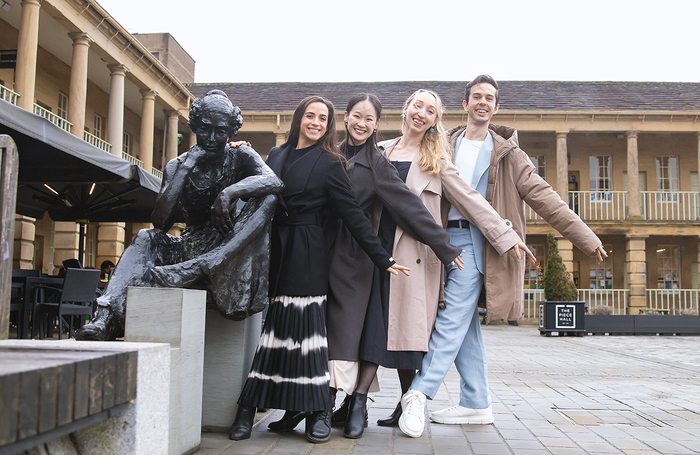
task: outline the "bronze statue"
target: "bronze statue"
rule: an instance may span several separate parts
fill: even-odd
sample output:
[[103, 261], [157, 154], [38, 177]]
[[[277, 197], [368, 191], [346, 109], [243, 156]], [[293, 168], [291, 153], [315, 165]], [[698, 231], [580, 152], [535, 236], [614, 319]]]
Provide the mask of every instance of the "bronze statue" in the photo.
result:
[[[235, 135], [242, 124], [240, 109], [232, 104], [224, 92], [212, 89], [204, 98], [194, 100], [191, 108], [189, 124], [197, 138], [197, 144], [166, 165], [161, 189], [152, 214], [153, 229], [140, 231], [130, 246], [125, 250], [112, 274], [104, 295], [98, 298], [98, 308], [92, 321], [76, 333], [76, 338], [86, 340], [111, 340], [123, 336], [126, 305], [127, 286], [164, 287], [182, 287], [207, 290], [207, 302], [215, 306], [224, 317], [238, 321], [263, 309], [268, 297], [270, 227], [276, 204], [276, 194], [283, 188], [283, 183], [252, 148], [245, 145], [233, 148], [226, 142]], [[183, 217], [187, 225], [180, 238], [166, 234], [177, 219]], [[247, 201], [237, 216], [236, 205], [239, 200]]]

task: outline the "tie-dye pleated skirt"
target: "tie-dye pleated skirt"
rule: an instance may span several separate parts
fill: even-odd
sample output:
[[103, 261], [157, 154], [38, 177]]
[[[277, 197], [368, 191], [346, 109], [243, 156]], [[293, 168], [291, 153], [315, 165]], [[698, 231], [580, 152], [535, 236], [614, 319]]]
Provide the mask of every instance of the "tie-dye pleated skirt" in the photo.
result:
[[330, 409], [329, 390], [328, 350], [325, 316], [326, 295], [297, 297], [279, 296], [272, 299], [263, 330], [252, 364], [251, 369], [238, 402], [249, 406], [299, 411], [314, 411]]

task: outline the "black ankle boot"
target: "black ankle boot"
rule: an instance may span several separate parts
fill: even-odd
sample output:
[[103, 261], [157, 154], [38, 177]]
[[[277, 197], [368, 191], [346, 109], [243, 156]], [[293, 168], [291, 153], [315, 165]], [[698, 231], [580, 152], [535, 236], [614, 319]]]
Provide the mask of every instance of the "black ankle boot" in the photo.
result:
[[268, 426], [269, 431], [285, 432], [294, 430], [302, 420], [311, 415], [311, 412], [286, 411], [283, 417], [279, 421], [271, 422]]
[[330, 439], [331, 427], [331, 414], [330, 410], [324, 410], [322, 411], [314, 411], [306, 420], [306, 436], [309, 441], [315, 443], [325, 443]]
[[396, 408], [388, 418], [378, 420], [377, 423], [380, 426], [393, 427], [398, 426], [398, 422], [400, 417], [402, 413], [402, 406], [400, 401]]
[[348, 412], [348, 408], [350, 401], [351, 396], [347, 394], [341, 405], [338, 409], [333, 412], [332, 419], [332, 426], [337, 427], [344, 427], [347, 419]]
[[255, 407], [243, 405], [239, 405], [234, 423], [232, 424], [229, 435], [229, 439], [238, 441], [250, 438], [254, 419], [256, 411]]
[[366, 423], [366, 419], [365, 415], [367, 411], [366, 407], [367, 395], [365, 392], [364, 394], [355, 392], [352, 396], [349, 404], [347, 420], [344, 429], [344, 435], [346, 438], [357, 439], [362, 436]]

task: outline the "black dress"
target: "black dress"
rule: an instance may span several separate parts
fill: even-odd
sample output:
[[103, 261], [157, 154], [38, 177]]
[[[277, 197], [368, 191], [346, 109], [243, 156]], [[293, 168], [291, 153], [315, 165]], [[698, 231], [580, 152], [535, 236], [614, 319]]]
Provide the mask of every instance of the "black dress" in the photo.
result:
[[[360, 359], [372, 362], [388, 368], [401, 369], [419, 369], [425, 352], [415, 351], [388, 351], [387, 347], [389, 310], [390, 276], [389, 272], [379, 270], [375, 268], [375, 283], [379, 282], [381, 301], [371, 300], [367, 310], [360, 346]], [[387, 211], [383, 211], [381, 216], [378, 235], [383, 246], [389, 254], [393, 254], [393, 246], [397, 224]], [[397, 168], [400, 177], [405, 182], [411, 165], [411, 161], [392, 161], [391, 163]]]

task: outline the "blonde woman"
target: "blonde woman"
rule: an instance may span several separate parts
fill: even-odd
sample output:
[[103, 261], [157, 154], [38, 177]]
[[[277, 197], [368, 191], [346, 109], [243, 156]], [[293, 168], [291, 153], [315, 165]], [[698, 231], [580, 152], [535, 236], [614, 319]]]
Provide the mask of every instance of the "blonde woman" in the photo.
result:
[[[438, 307], [443, 266], [432, 250], [396, 225], [390, 215], [384, 211], [381, 215], [379, 236], [385, 249], [400, 263], [411, 267], [411, 277], [403, 282], [396, 281], [384, 272], [381, 277], [381, 305], [370, 305], [363, 330], [360, 352], [361, 365], [358, 389], [365, 390], [373, 378], [378, 365], [398, 369], [403, 394], [407, 391], [428, 347]], [[379, 143], [379, 148], [396, 168], [410, 190], [418, 196], [436, 221], [444, 226], [450, 204], [457, 209], [467, 223], [474, 223], [499, 253], [504, 254], [511, 249], [521, 259], [521, 250], [534, 259], [517, 233], [512, 230], [510, 222], [502, 219], [483, 197], [460, 177], [454, 164], [447, 158], [445, 134], [441, 120], [443, 111], [440, 99], [436, 93], [428, 90], [418, 90], [409, 97], [403, 109], [402, 137]], [[395, 426], [401, 413], [400, 404], [388, 419], [380, 420], [378, 425]], [[465, 269], [477, 269], [472, 254], [465, 264]]]

